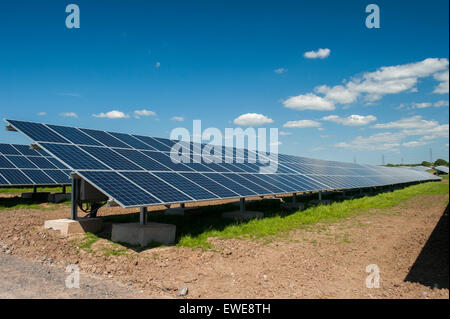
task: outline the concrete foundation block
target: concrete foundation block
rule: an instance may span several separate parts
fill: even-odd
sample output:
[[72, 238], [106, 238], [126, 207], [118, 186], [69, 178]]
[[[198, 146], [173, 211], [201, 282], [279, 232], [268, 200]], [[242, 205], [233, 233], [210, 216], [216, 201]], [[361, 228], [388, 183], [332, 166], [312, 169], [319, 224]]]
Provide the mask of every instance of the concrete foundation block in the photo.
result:
[[48, 201], [48, 198], [50, 193], [48, 192], [25, 192], [27, 193], [22, 193], [21, 196], [22, 199], [30, 199], [35, 200]]
[[85, 219], [72, 220], [70, 219], [63, 219], [51, 220], [45, 221], [44, 226], [45, 229], [53, 229], [59, 231], [62, 235], [66, 236], [70, 234], [79, 233], [84, 233], [88, 232], [95, 233], [100, 232], [103, 228], [103, 223], [101, 218], [87, 218]]
[[284, 209], [290, 209], [303, 210], [304, 208], [304, 203], [299, 202], [293, 203], [291, 202], [281, 203], [280, 207]]
[[48, 201], [51, 202], [56, 203], [60, 203], [66, 201], [70, 201], [71, 199], [71, 194], [69, 193], [57, 193], [53, 194], [49, 194], [48, 197]]
[[273, 197], [275, 198], [263, 198], [261, 201], [262, 205], [266, 206], [267, 207], [278, 207], [283, 203], [282, 198], [277, 198]]
[[335, 198], [338, 200], [351, 200], [355, 198], [355, 196], [346, 195], [342, 195]]
[[[240, 207], [240, 202], [239, 200], [231, 203], [233, 206]], [[256, 202], [258, 200], [246, 200], [245, 203], [248, 204]]]
[[333, 201], [331, 200], [323, 200], [313, 199], [315, 200], [310, 200], [309, 203], [311, 205], [328, 205], [332, 204]]
[[112, 224], [112, 233], [111, 240], [115, 242], [121, 242], [134, 245], [146, 246], [152, 242], [158, 242], [167, 245], [171, 245], [175, 243], [176, 233], [176, 225], [157, 223], [149, 223], [144, 225], [137, 223], [124, 223], [122, 224]]
[[169, 208], [164, 211], [165, 214], [169, 215], [184, 216], [185, 214], [185, 209], [180, 207], [175, 207], [177, 208]]
[[225, 218], [239, 220], [247, 220], [257, 218], [263, 218], [264, 216], [265, 215], [261, 212], [251, 211], [246, 211], [242, 213], [241, 211], [233, 211], [229, 212], [226, 212], [222, 213], [222, 217]]
[[282, 202], [282, 198], [277, 198], [273, 197], [275, 198], [263, 198], [261, 201], [264, 203], [272, 204], [276, 203], [274, 204], [280, 203]]
[[201, 213], [201, 209], [198, 207], [177, 207], [173, 208], [170, 208], [165, 210], [164, 213], [168, 215], [187, 216], [197, 215]]

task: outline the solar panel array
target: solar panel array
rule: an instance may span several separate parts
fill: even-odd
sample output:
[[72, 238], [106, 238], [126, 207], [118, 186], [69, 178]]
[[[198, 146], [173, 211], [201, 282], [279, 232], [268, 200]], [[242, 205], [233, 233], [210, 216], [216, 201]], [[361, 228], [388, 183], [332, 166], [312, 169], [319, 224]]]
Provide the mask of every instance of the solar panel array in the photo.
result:
[[0, 144], [0, 186], [19, 186], [52, 185], [67, 185], [71, 183], [69, 174], [70, 170], [63, 164], [44, 151], [31, 149], [30, 146], [14, 144]]
[[401, 166], [399, 167], [406, 168], [422, 172], [425, 172], [431, 169], [430, 167], [422, 166]]
[[449, 172], [449, 168], [445, 166], [438, 166], [434, 168], [436, 169], [435, 170], [448, 174]]
[[[13, 127], [33, 140], [43, 149], [52, 155], [123, 207], [134, 207], [197, 201], [282, 194], [313, 191], [360, 188], [437, 179], [433, 175], [408, 169], [384, 167], [318, 160], [278, 153], [278, 169], [276, 173], [261, 173], [260, 167], [268, 164], [252, 163], [248, 159], [255, 154], [251, 151], [222, 147], [221, 163], [206, 163], [203, 158], [198, 163], [192, 162], [193, 157], [204, 150], [205, 144], [189, 143], [191, 163], [172, 163], [169, 152], [176, 141], [160, 138], [38, 123], [10, 120], [5, 120]], [[258, 153], [260, 159], [267, 158]]]

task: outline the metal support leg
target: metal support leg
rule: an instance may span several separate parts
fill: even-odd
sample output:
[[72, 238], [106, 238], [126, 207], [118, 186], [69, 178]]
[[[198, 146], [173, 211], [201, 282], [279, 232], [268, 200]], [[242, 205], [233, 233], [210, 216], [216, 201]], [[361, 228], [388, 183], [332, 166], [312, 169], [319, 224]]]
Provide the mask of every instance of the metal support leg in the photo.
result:
[[77, 218], [77, 213], [79, 197], [80, 186], [79, 188], [80, 183], [80, 179], [72, 177], [72, 183], [71, 202], [71, 215], [70, 217], [72, 220], [76, 220]]
[[143, 225], [147, 224], [147, 208], [145, 207], [141, 207], [140, 210], [140, 224]]
[[66, 185], [62, 186], [62, 193], [65, 194], [66, 194], [66, 186], [64, 186]]
[[245, 213], [245, 198], [243, 197], [244, 198], [240, 198], [240, 211], [241, 213]]
[[184, 209], [185, 207], [185, 203], [181, 203], [180, 206], [180, 208]]
[[33, 193], [37, 193], [37, 186], [33, 186]]
[[292, 202], [295, 206], [296, 202], [296, 197], [297, 193], [293, 193], [292, 200]]
[[321, 190], [318, 194], [318, 198], [320, 202], [322, 199], [322, 193]]

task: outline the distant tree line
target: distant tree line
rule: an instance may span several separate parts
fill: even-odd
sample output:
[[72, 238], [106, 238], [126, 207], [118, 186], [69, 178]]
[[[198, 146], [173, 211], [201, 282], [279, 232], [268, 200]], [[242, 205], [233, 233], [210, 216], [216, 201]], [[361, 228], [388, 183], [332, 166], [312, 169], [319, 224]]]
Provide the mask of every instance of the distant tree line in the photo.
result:
[[419, 164], [387, 164], [386, 166], [390, 167], [403, 166], [415, 167], [416, 166], [424, 166], [428, 167], [437, 166], [449, 166], [449, 163], [445, 160], [440, 158], [438, 159], [432, 163], [428, 161], [423, 161]]

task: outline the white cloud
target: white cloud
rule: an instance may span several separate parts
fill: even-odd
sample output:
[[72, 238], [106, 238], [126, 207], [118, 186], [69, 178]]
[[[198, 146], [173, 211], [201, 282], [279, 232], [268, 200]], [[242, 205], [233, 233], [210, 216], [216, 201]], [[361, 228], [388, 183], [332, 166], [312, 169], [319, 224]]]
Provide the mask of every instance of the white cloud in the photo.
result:
[[440, 124], [440, 126], [437, 122], [433, 122], [437, 124], [434, 126], [427, 126], [405, 129], [401, 132], [404, 134], [408, 136], [422, 136], [420, 140], [430, 140], [438, 138], [447, 138], [448, 140], [449, 134], [449, 124]]
[[448, 93], [448, 73], [449, 61], [445, 58], [429, 58], [422, 61], [407, 64], [392, 66], [383, 66], [373, 72], [368, 72], [364, 73], [360, 76], [353, 77], [349, 80], [345, 80], [343, 84], [332, 86], [322, 85], [315, 87], [314, 91], [316, 94], [310, 93], [302, 94], [290, 98], [282, 103], [287, 107], [300, 110], [309, 109], [330, 110], [335, 108], [335, 104], [346, 104], [356, 102], [360, 97], [370, 104], [388, 94], [396, 94], [404, 92], [418, 91], [416, 85], [419, 79], [431, 76], [441, 83], [435, 88], [434, 93]]
[[155, 112], [150, 110], [143, 109], [141, 110], [135, 110], [134, 113], [135, 118], [139, 119], [141, 117], [156, 116], [156, 114]]
[[351, 115], [347, 117], [342, 117], [335, 115], [332, 115], [324, 117], [323, 116], [322, 120], [329, 121], [341, 124], [347, 126], [359, 126], [366, 125], [374, 121], [376, 121], [376, 117], [372, 115], [365, 116], [359, 115]]
[[320, 127], [321, 125], [321, 123], [311, 120], [299, 120], [297, 121], [289, 121], [284, 124], [283, 123], [283, 127], [296, 128], [301, 128]]
[[309, 51], [304, 53], [304, 57], [310, 59], [315, 59], [317, 58], [322, 59], [327, 58], [330, 54], [330, 49], [326, 48], [325, 49], [321, 48], [316, 51]]
[[412, 104], [412, 109], [417, 108], [422, 109], [420, 108], [437, 107], [442, 107], [449, 106], [449, 101], [447, 100], [441, 100], [433, 103], [429, 102], [413, 103]]
[[172, 121], [181, 122], [185, 121], [184, 120], [184, 117], [180, 116], [175, 116], [171, 118]]
[[449, 105], [449, 101], [447, 100], [441, 100], [439, 101], [434, 103], [433, 106], [436, 107], [446, 107], [444, 106], [448, 107]]
[[99, 118], [118, 119], [129, 118], [129, 115], [117, 110], [113, 110], [106, 113], [100, 112], [102, 113], [96, 114], [92, 114], [93, 117]]
[[292, 132], [282, 131], [280, 131], [279, 134], [281, 136], [285, 136], [292, 135]]
[[289, 70], [285, 68], [277, 68], [279, 69], [275, 69], [274, 72], [278, 74], [282, 74], [287, 72]]
[[287, 100], [283, 101], [284, 106], [292, 109], [299, 110], [312, 110], [327, 111], [334, 110], [335, 108], [334, 104], [328, 100], [314, 94], [308, 93], [309, 94], [300, 95], [288, 98]]
[[160, 68], [161, 64], [160, 62], [156, 62], [155, 65], [156, 68]]
[[241, 115], [235, 119], [233, 120], [234, 124], [242, 126], [258, 126], [266, 124], [273, 123], [272, 119], [264, 115], [256, 113], [247, 113]]
[[441, 83], [434, 89], [433, 93], [442, 94], [448, 94], [449, 92], [449, 70], [447, 70], [447, 71], [435, 74], [433, 77], [438, 81]]
[[432, 106], [433, 104], [429, 102], [422, 102], [420, 103], [414, 103], [412, 104], [412, 108], [419, 108], [419, 109], [423, 108], [427, 108]]
[[364, 77], [369, 80], [383, 81], [385, 80], [405, 78], [413, 78], [428, 77], [436, 72], [444, 70], [448, 68], [449, 64], [448, 59], [442, 58], [441, 59], [435, 58], [428, 58], [424, 60], [419, 62], [393, 66], [382, 67], [378, 70], [374, 72], [365, 74]]
[[372, 128], [379, 129], [407, 129], [426, 128], [430, 128], [438, 126], [438, 122], [434, 121], [430, 121], [424, 120], [423, 121], [422, 116], [412, 116], [414, 117], [407, 118], [403, 118], [399, 120], [391, 122], [385, 123], [376, 124], [372, 126]]
[[401, 110], [399, 109], [409, 110], [416, 109], [420, 109], [432, 107], [442, 107], [449, 106], [449, 101], [447, 100], [441, 100], [433, 103], [431, 102], [415, 102], [410, 104], [410, 106], [406, 104], [401, 104], [395, 109]]
[[317, 93], [324, 94], [326, 95], [326, 99], [335, 103], [345, 104], [347, 103], [351, 103], [355, 101], [356, 101], [358, 94], [356, 91], [352, 91], [341, 85], [337, 85], [333, 87], [325, 86], [327, 85], [323, 85], [315, 88], [315, 92]]
[[58, 93], [58, 95], [63, 96], [78, 97], [82, 96], [78, 93], [62, 92], [64, 93]]
[[[380, 129], [397, 129], [397, 132], [389, 132], [377, 133], [367, 137], [359, 136], [349, 142], [342, 142], [335, 145], [337, 147], [364, 150], [391, 150], [396, 151], [398, 146], [409, 147], [421, 146], [432, 140], [440, 138], [449, 139], [449, 124], [440, 124], [436, 121], [431, 121], [423, 120], [421, 116], [414, 116], [409, 118], [405, 118], [395, 121], [381, 124], [377, 124], [371, 127], [373, 128]], [[420, 137], [415, 141], [405, 142], [404, 140], [412, 136]]]
[[48, 113], [44, 112], [38, 112], [37, 115], [40, 116], [44, 116]]
[[65, 113], [60, 113], [61, 116], [66, 117], [71, 117], [78, 118], [78, 115], [74, 112], [63, 112]]
[[395, 79], [375, 80], [367, 78], [359, 82], [347, 82], [347, 88], [351, 93], [355, 92], [359, 96], [364, 94], [364, 100], [371, 102], [379, 100], [385, 95], [390, 94], [396, 94], [407, 91], [413, 88], [417, 83], [419, 79], [412, 77], [414, 78], [401, 78]]
[[401, 141], [404, 137], [404, 135], [400, 133], [382, 132], [384, 133], [379, 133], [366, 137], [359, 136], [349, 142], [342, 142], [335, 144], [336, 147], [343, 148], [359, 150], [395, 150], [399, 146]]
[[427, 144], [426, 142], [416, 141], [412, 141], [408, 142], [402, 143], [402, 146], [407, 147], [415, 147], [422, 146]]

